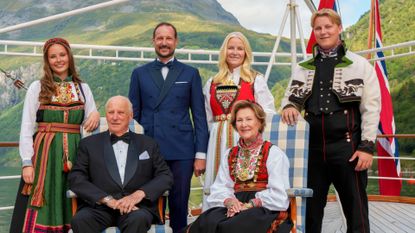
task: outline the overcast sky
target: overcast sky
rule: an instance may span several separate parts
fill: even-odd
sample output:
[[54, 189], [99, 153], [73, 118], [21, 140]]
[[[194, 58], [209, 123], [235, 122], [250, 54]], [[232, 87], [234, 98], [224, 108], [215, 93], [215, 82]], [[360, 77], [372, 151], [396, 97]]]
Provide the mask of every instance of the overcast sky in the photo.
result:
[[[224, 9], [228, 11], [234, 15], [244, 27], [258, 32], [269, 33], [277, 36], [289, 0], [217, 0], [222, 5]], [[370, 7], [370, 0], [338, 0], [340, 12], [342, 18], [344, 29], [357, 22], [361, 15], [368, 11]], [[301, 18], [302, 26], [306, 39], [309, 35], [310, 31], [310, 22], [311, 12], [303, 0], [296, 0]], [[284, 28], [284, 36], [289, 36], [289, 15]], [[317, 8], [320, 0], [313, 0], [313, 1]]]

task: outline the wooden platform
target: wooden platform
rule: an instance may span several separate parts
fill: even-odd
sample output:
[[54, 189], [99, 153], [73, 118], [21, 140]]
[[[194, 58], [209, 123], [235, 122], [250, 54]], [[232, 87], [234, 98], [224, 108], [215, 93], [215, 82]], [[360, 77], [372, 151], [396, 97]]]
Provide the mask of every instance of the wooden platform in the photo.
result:
[[[415, 205], [411, 204], [387, 202], [369, 201], [369, 210], [370, 232], [375, 233], [415, 233]], [[325, 209], [325, 216], [323, 220], [323, 233], [346, 233], [347, 229], [344, 222], [338, 202], [328, 202], [328, 203]]]

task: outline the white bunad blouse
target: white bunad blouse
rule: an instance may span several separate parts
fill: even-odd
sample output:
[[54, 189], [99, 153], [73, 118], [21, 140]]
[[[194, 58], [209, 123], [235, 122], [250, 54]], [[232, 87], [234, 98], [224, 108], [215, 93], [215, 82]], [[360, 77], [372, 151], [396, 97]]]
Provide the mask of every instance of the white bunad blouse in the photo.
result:
[[[286, 191], [290, 187], [289, 180], [289, 160], [283, 151], [273, 144], [269, 151], [269, 155], [266, 164], [268, 175], [268, 184], [266, 189], [258, 192], [255, 194], [255, 198], [260, 198], [263, 207], [273, 211], [285, 211], [289, 206], [289, 200]], [[229, 172], [228, 156], [231, 149], [227, 149], [226, 156], [222, 157], [219, 170], [215, 181], [210, 188], [210, 194], [207, 199], [207, 202], [210, 207], [224, 207], [224, 200], [228, 198], [234, 198], [234, 182], [231, 178]]]

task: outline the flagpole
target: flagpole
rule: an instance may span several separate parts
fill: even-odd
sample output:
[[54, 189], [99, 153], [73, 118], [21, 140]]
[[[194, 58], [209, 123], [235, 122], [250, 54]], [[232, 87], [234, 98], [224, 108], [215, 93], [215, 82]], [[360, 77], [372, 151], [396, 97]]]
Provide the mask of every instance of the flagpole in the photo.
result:
[[[374, 8], [374, 0], [371, 0], [370, 17], [369, 21], [368, 42], [367, 40], [368, 45], [368, 49], [372, 49], [373, 45], [373, 41], [374, 27], [374, 13], [375, 15]], [[367, 55], [367, 59], [371, 59], [371, 53], [368, 53]]]
[[[382, 134], [395, 134], [395, 125], [393, 109], [393, 102], [390, 94], [390, 90], [388, 82], [388, 75], [385, 62], [384, 60], [379, 60], [374, 63], [376, 73], [379, 83], [381, 98], [381, 104], [380, 119], [378, 131]], [[379, 177], [391, 177], [398, 178], [400, 175], [400, 167], [399, 154], [397, 141], [396, 137], [391, 139], [386, 138], [379, 138], [377, 141], [377, 156], [382, 157], [391, 157], [395, 160], [378, 160], [378, 173]], [[402, 180], [389, 180], [379, 179], [379, 195], [399, 196], [402, 188]], [[373, 12], [374, 10], [375, 45], [376, 48], [383, 48], [382, 37], [381, 22], [379, 4], [379, 0], [373, 0], [374, 4]], [[374, 54], [378, 58], [384, 57], [383, 51], [379, 51]]]

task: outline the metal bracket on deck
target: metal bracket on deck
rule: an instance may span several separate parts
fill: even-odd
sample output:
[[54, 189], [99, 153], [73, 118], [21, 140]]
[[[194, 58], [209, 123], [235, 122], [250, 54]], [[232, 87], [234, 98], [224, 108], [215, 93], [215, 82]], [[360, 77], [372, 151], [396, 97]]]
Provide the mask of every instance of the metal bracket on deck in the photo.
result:
[[13, 85], [19, 89], [23, 88], [23, 89], [27, 90], [27, 88], [24, 84], [24, 83], [21, 79], [17, 77], [14, 77], [10, 74], [11, 73], [6, 71], [1, 68], [0, 67], [0, 72], [2, 72], [6, 78], [11, 79], [13, 81]]

